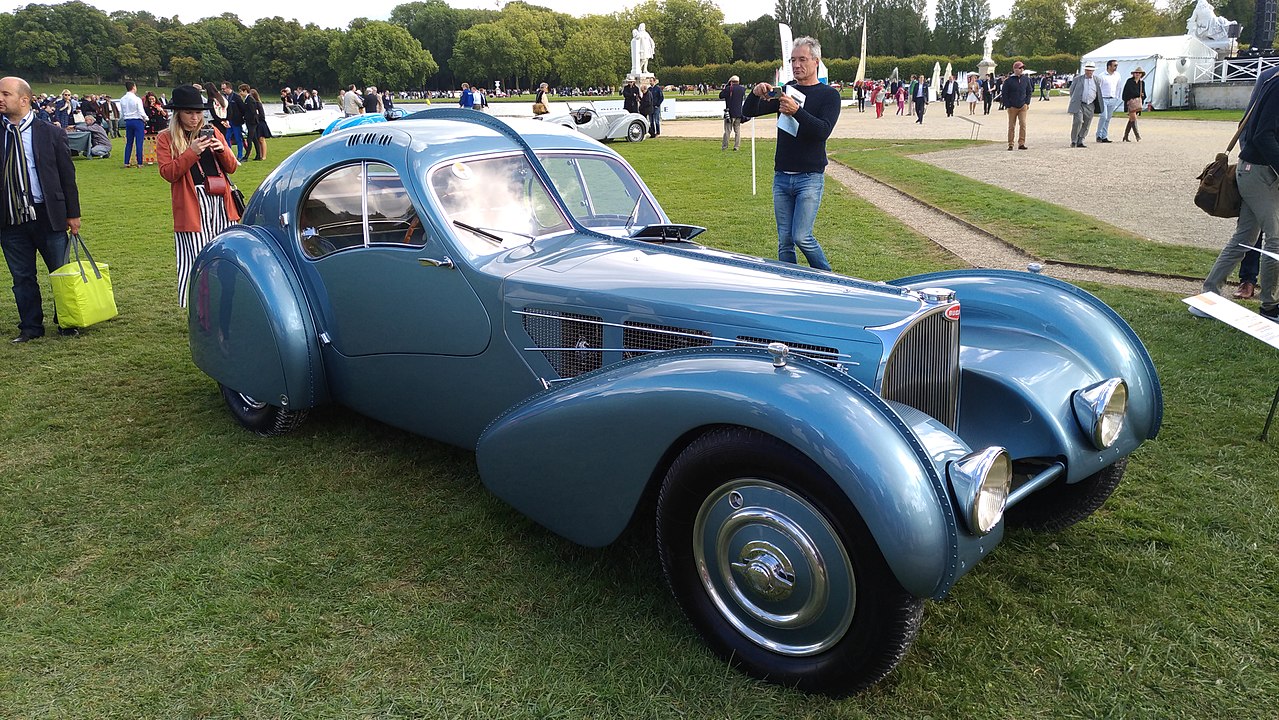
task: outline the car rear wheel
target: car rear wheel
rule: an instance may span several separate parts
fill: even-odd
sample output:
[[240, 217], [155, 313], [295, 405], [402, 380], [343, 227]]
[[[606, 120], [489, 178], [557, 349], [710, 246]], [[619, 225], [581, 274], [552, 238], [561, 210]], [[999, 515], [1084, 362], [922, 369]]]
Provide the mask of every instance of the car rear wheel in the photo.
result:
[[641, 142], [645, 139], [646, 133], [643, 123], [636, 119], [628, 126], [626, 138], [628, 142]]
[[294, 411], [271, 405], [234, 390], [224, 385], [219, 384], [224, 401], [236, 421], [245, 428], [265, 437], [280, 435], [292, 431], [302, 423], [307, 414], [305, 410]]
[[703, 435], [681, 453], [664, 479], [657, 505], [657, 542], [666, 579], [680, 606], [707, 643], [724, 659], [758, 678], [812, 692], [840, 695], [856, 692], [878, 681], [896, 666], [917, 633], [922, 616], [922, 601], [906, 592], [895, 579], [864, 522], [840, 488], [809, 458], [771, 435], [744, 428], [722, 428]]
[[1056, 482], [1032, 494], [1007, 511], [1005, 521], [1010, 526], [1048, 532], [1061, 531], [1088, 517], [1101, 507], [1118, 486], [1126, 470], [1127, 457], [1076, 483]]

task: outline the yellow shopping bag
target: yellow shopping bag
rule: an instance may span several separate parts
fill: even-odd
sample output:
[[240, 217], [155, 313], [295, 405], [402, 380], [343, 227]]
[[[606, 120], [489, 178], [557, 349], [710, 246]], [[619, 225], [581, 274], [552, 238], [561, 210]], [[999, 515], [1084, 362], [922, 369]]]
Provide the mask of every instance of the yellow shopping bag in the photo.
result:
[[[94, 262], [85, 244], [77, 233], [71, 236], [67, 263], [50, 273], [50, 278], [59, 327], [87, 327], [118, 315], [107, 264]], [[75, 254], [75, 260], [70, 261], [71, 249]], [[81, 259], [81, 249], [85, 257]]]

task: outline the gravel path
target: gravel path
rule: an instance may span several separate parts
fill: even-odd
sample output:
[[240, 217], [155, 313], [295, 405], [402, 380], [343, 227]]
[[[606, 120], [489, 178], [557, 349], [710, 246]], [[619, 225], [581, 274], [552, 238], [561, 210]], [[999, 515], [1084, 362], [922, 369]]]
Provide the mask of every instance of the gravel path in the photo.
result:
[[[920, 160], [987, 183], [1077, 210], [1160, 243], [1191, 245], [1213, 249], [1221, 247], [1234, 229], [1234, 220], [1209, 217], [1192, 204], [1196, 176], [1216, 152], [1223, 151], [1234, 131], [1234, 123], [1158, 119], [1158, 113], [1149, 113], [1140, 122], [1144, 141], [1121, 143], [1126, 116], [1111, 121], [1111, 144], [1092, 143], [1095, 122], [1085, 149], [1069, 148], [1071, 116], [1065, 112], [1066, 98], [1032, 104], [1028, 125], [1027, 151], [1008, 152], [1003, 142], [1006, 135], [1006, 114], [997, 110], [970, 118], [983, 124], [976, 128], [968, 120], [966, 103], [958, 107], [956, 117], [946, 118], [942, 103], [930, 103], [923, 125], [891, 114], [879, 119], [846, 106], [832, 136], [849, 138], [916, 139], [970, 138], [975, 128], [980, 139], [997, 141], [991, 144], [914, 156]], [[998, 238], [850, 169], [832, 162], [828, 172], [832, 177], [974, 266], [1023, 269], [1035, 259]], [[1192, 294], [1199, 292], [1199, 282], [1044, 263], [1045, 273], [1068, 280], [1084, 280]], [[674, 137], [721, 137], [721, 121], [691, 120], [664, 124], [663, 132]], [[775, 137], [774, 120], [761, 118], [754, 130], [762, 137]], [[770, 158], [760, 157], [761, 167], [767, 167]], [[743, 135], [749, 137], [750, 123], [743, 127]], [[749, 147], [744, 136], [743, 151]]]

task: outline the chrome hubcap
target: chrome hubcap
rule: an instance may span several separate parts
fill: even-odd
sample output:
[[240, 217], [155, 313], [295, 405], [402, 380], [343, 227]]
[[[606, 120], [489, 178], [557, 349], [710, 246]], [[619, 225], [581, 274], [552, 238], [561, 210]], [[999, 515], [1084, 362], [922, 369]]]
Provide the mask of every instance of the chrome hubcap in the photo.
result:
[[770, 601], [784, 600], [790, 596], [794, 588], [795, 575], [789, 559], [777, 548], [766, 542], [755, 541], [745, 545], [738, 562], [732, 563], [733, 570], [740, 580], [747, 585], [756, 593]]
[[855, 608], [855, 578], [848, 554], [835, 530], [813, 505], [783, 486], [760, 479], [738, 479], [721, 486], [705, 499], [696, 517], [692, 541], [695, 561], [704, 588], [725, 619], [752, 642], [781, 654], [800, 656], [822, 652], [841, 640], [851, 624]]

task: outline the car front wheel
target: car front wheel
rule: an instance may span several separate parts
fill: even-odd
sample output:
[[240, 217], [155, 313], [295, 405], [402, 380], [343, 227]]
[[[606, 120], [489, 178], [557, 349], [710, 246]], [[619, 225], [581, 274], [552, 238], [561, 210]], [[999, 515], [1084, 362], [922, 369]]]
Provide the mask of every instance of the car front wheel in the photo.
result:
[[641, 142], [645, 139], [646, 133], [644, 126], [640, 121], [636, 120], [631, 123], [628, 128], [626, 137], [628, 142]]
[[917, 633], [922, 616], [922, 601], [906, 592], [896, 580], [861, 517], [838, 486], [808, 457], [772, 436], [744, 428], [723, 428], [704, 434], [681, 453], [664, 479], [657, 506], [657, 540], [664, 572], [678, 603], [702, 636], [720, 656], [758, 678], [812, 692], [840, 695], [856, 692], [878, 681], [896, 666]]
[[235, 420], [245, 428], [265, 437], [280, 435], [292, 431], [302, 423], [306, 416], [306, 410], [293, 411], [265, 403], [219, 383], [223, 399]]

